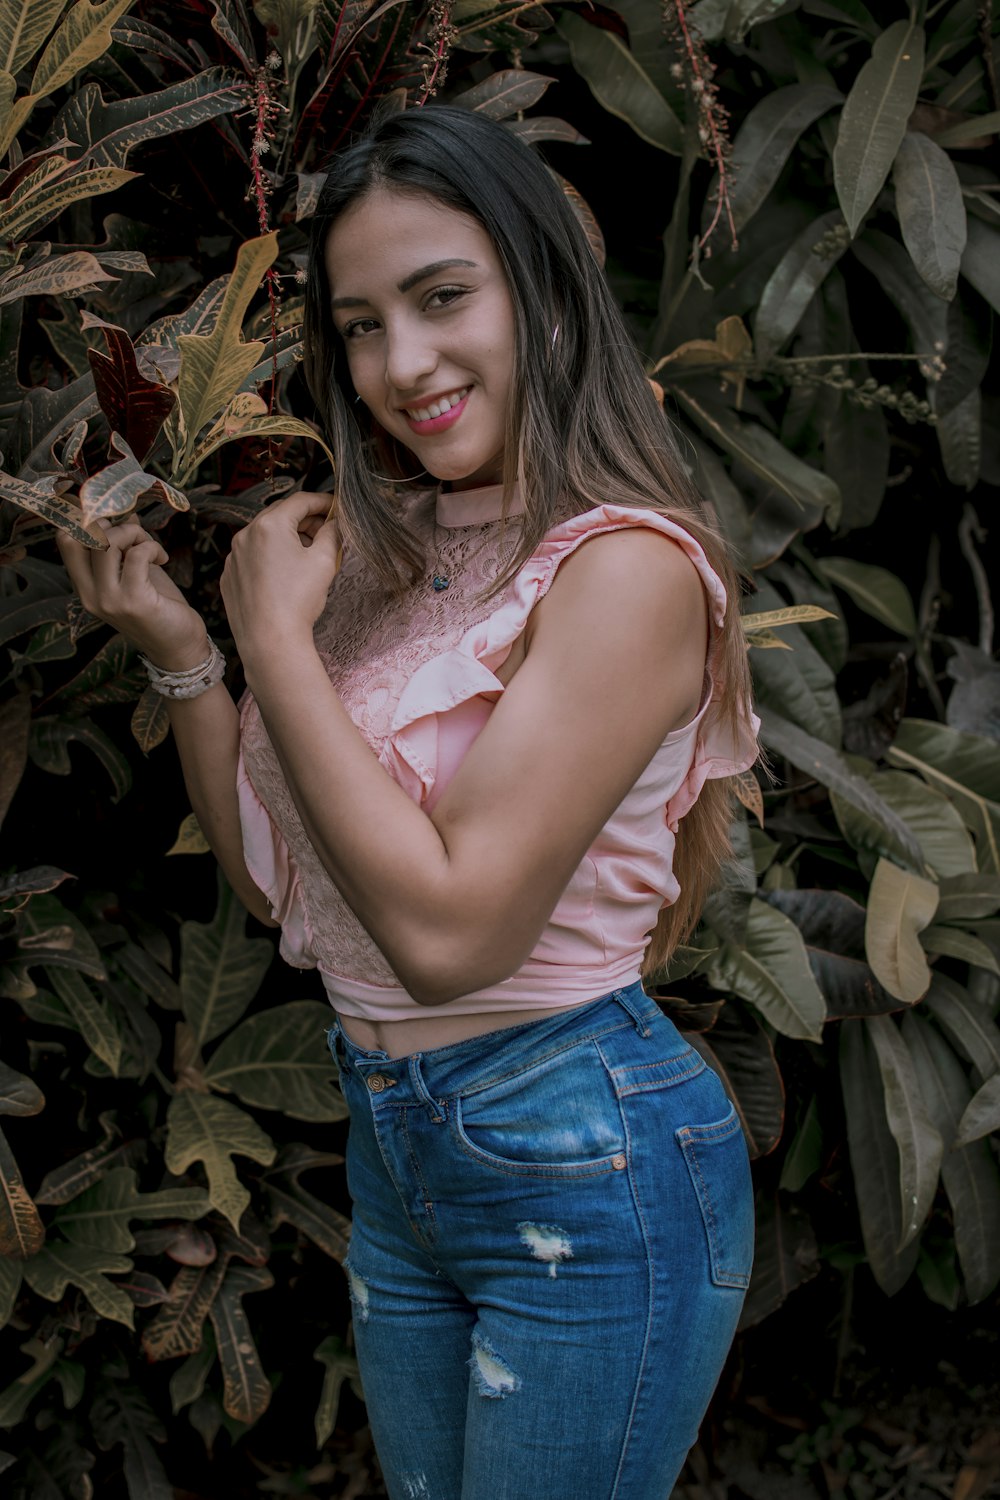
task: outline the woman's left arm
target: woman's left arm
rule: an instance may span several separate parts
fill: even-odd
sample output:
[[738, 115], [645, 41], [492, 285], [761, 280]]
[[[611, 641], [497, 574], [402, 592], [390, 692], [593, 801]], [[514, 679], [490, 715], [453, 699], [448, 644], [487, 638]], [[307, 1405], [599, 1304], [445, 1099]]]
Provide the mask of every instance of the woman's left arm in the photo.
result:
[[313, 644], [312, 631], [336, 568], [337, 529], [323, 526], [305, 549], [298, 534], [308, 502], [328, 504], [325, 498], [296, 495], [273, 507], [237, 537], [223, 577], [223, 597], [248, 679], [303, 823], [323, 865], [415, 1001], [431, 1007], [510, 977], [528, 957], [573, 873], [607, 820], [638, 778], [667, 733], [695, 715], [702, 690], [707, 634], [707, 609], [701, 580], [679, 547], [650, 528], [633, 527], [584, 541], [561, 565], [548, 593], [532, 612], [526, 656], [430, 816], [418, 807], [377, 761], [340, 701]]

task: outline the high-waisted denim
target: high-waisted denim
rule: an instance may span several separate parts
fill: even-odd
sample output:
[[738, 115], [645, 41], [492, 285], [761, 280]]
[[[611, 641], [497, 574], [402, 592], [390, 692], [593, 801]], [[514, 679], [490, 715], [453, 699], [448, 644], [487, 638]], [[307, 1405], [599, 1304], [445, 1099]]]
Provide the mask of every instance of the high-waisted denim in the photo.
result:
[[328, 1034], [351, 1113], [346, 1172], [355, 1215], [348, 1265], [358, 1359], [374, 1440], [393, 1500], [666, 1500], [698, 1429], [732, 1340], [751, 1269], [754, 1213], [742, 1127], [718, 1079], [636, 983], [562, 1014], [399, 1059], [357, 1047], [336, 1024]]

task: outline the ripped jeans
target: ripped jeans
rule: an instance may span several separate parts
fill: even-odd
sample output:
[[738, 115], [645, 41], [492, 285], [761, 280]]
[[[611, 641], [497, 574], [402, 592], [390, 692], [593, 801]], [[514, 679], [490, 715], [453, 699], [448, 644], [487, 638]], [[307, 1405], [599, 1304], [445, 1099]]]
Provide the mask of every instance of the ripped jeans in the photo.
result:
[[374, 1441], [393, 1500], [667, 1500], [700, 1424], [734, 1335], [752, 1264], [753, 1211], [749, 1166], [740, 1124], [720, 1082], [636, 982], [571, 1011], [398, 1060], [354, 1045], [336, 1024], [328, 1034], [351, 1115], [346, 1167], [355, 1216], [348, 1266], [358, 1359]]

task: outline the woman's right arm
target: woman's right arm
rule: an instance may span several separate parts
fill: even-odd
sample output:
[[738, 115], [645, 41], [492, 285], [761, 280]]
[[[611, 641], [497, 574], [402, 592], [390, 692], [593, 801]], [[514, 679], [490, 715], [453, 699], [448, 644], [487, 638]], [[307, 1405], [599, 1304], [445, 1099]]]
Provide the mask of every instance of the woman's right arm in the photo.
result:
[[[56, 543], [84, 608], [113, 626], [153, 662], [164, 671], [184, 671], [200, 664], [209, 653], [208, 635], [203, 621], [162, 568], [168, 556], [158, 542], [133, 521], [113, 525], [98, 521], [93, 529], [107, 545], [91, 550], [59, 532]], [[245, 863], [237, 793], [237, 766], [239, 750], [239, 713], [224, 683], [218, 683], [191, 700], [169, 700], [169, 715], [190, 802], [200, 828], [238, 897], [252, 914], [267, 925], [275, 926], [268, 902], [251, 877]]]

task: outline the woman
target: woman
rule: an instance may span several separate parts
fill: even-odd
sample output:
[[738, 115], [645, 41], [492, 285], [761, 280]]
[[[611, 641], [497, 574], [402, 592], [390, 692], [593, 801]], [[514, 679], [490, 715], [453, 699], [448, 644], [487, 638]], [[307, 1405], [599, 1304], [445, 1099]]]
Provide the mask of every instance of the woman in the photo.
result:
[[351, 1112], [347, 1181], [356, 1207], [349, 1270], [357, 1350], [377, 1448], [393, 1500], [665, 1500], [692, 1443], [733, 1335], [750, 1270], [753, 1226], [747, 1158], [737, 1118], [717, 1079], [644, 993], [641, 980], [690, 928], [726, 846], [729, 777], [757, 753], [736, 591], [722, 542], [688, 491], [671, 437], [583, 234], [555, 178], [505, 127], [458, 109], [431, 108], [391, 116], [335, 161], [315, 216], [306, 310], [307, 375], [337, 460], [338, 498], [299, 492], [268, 508], [235, 538], [221, 590], [249, 688], [240, 723], [203, 624], [162, 572], [166, 554], [134, 521], [109, 529], [103, 554], [61, 543], [83, 602], [138, 644], [170, 711], [194, 811], [230, 880], [252, 913], [280, 923], [285, 958], [321, 969], [337, 1017], [329, 1035]]

